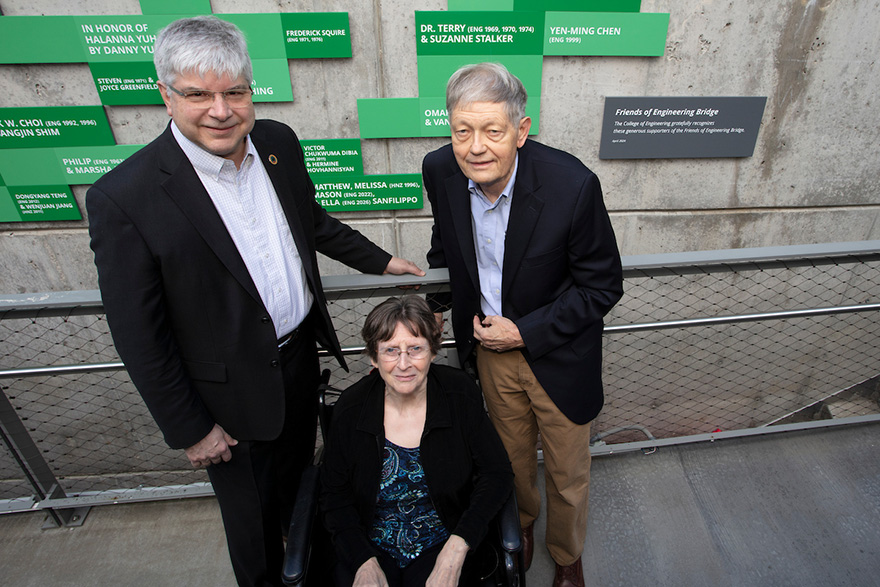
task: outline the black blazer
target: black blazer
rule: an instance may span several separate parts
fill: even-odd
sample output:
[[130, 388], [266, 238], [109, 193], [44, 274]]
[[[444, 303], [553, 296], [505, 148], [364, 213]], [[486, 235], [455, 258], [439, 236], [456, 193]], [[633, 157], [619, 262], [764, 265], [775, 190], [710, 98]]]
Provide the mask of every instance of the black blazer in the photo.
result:
[[[88, 190], [86, 203], [102, 298], [116, 348], [171, 448], [186, 448], [203, 439], [216, 422], [238, 440], [272, 440], [279, 434], [283, 423], [284, 392], [275, 329], [240, 254], [195, 171], [168, 128], [163, 134], [104, 176]], [[295, 133], [288, 126], [272, 121], [257, 121], [250, 135], [275, 188], [300, 255], [314, 300], [313, 313], [318, 342], [332, 351], [344, 365], [327, 309], [317, 266], [316, 249], [363, 272], [382, 273], [391, 257], [357, 232], [328, 215], [314, 200], [314, 187], [307, 174], [302, 151]]]
[[[473, 380], [463, 371], [442, 365], [432, 364], [428, 373], [426, 422], [420, 444], [420, 456], [430, 497], [445, 528], [452, 534], [459, 535], [474, 549], [484, 539], [489, 523], [505, 502], [513, 487], [513, 473], [505, 450], [483, 407], [482, 398]], [[373, 521], [381, 474], [384, 445], [384, 382], [375, 370], [344, 392], [334, 408], [331, 432], [327, 444], [322, 473], [323, 490], [321, 499], [326, 525], [332, 536], [337, 554], [352, 575], [367, 560], [378, 553], [367, 536]]]
[[[526, 346], [522, 351], [541, 385], [563, 413], [575, 423], [582, 424], [594, 419], [603, 405], [601, 374], [601, 339], [604, 316], [622, 296], [622, 270], [615, 238], [603, 200], [598, 178], [574, 156], [528, 139], [520, 151], [506, 239], [502, 273], [502, 314], [517, 324]], [[447, 267], [450, 275], [453, 329], [462, 363], [469, 358], [475, 347], [472, 320], [480, 309], [480, 295], [467, 180], [455, 160], [450, 144], [426, 155], [423, 164], [424, 184], [433, 209], [434, 223], [428, 262], [431, 268]], [[435, 304], [445, 301], [435, 297]]]

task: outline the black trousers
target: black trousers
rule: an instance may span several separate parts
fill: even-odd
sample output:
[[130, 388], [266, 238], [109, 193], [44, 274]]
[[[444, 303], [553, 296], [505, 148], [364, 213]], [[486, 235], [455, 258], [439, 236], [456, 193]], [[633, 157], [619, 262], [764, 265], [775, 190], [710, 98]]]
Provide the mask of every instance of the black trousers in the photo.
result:
[[314, 335], [307, 323], [303, 325], [296, 338], [282, 348], [281, 359], [286, 394], [285, 421], [281, 434], [273, 441], [240, 441], [232, 450], [232, 459], [227, 462], [209, 466], [207, 470], [221, 509], [231, 561], [237, 582], [242, 587], [280, 586], [283, 557], [282, 535], [286, 535], [301, 475], [306, 466], [312, 461], [316, 442], [317, 392], [319, 381], [319, 365]]

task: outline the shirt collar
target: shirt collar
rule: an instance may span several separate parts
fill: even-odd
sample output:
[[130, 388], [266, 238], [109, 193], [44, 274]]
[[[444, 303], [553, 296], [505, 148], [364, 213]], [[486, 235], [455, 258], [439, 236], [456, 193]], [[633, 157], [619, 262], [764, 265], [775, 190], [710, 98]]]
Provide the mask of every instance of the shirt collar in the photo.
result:
[[[219, 179], [222, 169], [227, 163], [235, 166], [231, 160], [210, 153], [186, 137], [172, 120], [171, 124], [172, 134], [197, 172], [208, 176], [215, 180]], [[242, 172], [250, 166], [250, 161], [257, 157], [257, 152], [248, 134], [245, 138], [246, 152], [241, 168]]]

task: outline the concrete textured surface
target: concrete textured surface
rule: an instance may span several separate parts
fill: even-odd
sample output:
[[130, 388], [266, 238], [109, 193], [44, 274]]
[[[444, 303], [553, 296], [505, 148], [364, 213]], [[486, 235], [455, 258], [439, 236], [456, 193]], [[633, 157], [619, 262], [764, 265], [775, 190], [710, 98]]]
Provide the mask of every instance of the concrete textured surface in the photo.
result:
[[[873, 123], [880, 75], [875, 58], [880, 48], [880, 0], [852, 2], [817, 0], [710, 2], [703, 0], [642, 0], [641, 11], [670, 13], [665, 54], [660, 57], [545, 57], [543, 62], [540, 133], [536, 139], [574, 153], [599, 175], [623, 254], [638, 254], [880, 239], [879, 126]], [[357, 2], [353, 0], [211, 0], [214, 13], [326, 11], [349, 12], [353, 58], [289, 60], [295, 102], [257, 104], [257, 116], [284, 120], [306, 139], [359, 137], [357, 98], [418, 96], [414, 11], [446, 10], [445, 0]], [[598, 146], [606, 96], [766, 96], [768, 100], [754, 155], [738, 159], [598, 160]], [[0, 223], [0, 293], [16, 293], [97, 288], [85, 219], [76, 222]], [[100, 103], [86, 64], [0, 65], [1, 107], [91, 105]], [[356, 223], [392, 252], [423, 262], [430, 236], [430, 209], [393, 212], [340, 213], [340, 218]], [[361, 141], [366, 174], [419, 173], [423, 154], [447, 142], [440, 138]], [[0, 0], [3, 15], [105, 15], [141, 13], [137, 0]], [[105, 108], [118, 144], [143, 144], [160, 133], [168, 119], [162, 106], [118, 106]], [[73, 192], [83, 213], [86, 186], [74, 186]], [[347, 270], [324, 259], [323, 270], [329, 274]]]
[[[850, 586], [880, 586], [880, 461], [875, 454], [880, 445], [880, 423], [861, 426], [774, 435], [664, 448], [651, 455], [636, 453], [595, 458], [591, 470], [590, 518], [583, 560], [586, 585], [609, 587], [697, 587], [711, 585], [738, 587], [795, 586], [801, 587]], [[554, 565], [542, 543], [545, 533], [543, 514], [536, 524], [536, 546], [534, 563], [527, 575], [527, 585], [551, 585]]]
[[91, 510], [82, 526], [77, 528], [42, 530], [44, 515], [40, 513], [17, 514], [0, 517], [0, 582], [7, 587], [68, 586], [108, 586], [235, 585], [228, 557], [219, 509], [213, 497], [185, 500], [98, 507]]
[[[588, 536], [583, 558], [587, 584], [599, 586], [691, 587], [710, 585], [745, 587], [783, 586], [814, 587], [833, 585], [864, 587], [880, 585], [880, 429], [877, 423], [662, 448], [654, 454], [633, 453], [594, 458]], [[41, 513], [0, 516], [0, 577], [7, 586], [77, 585], [112, 586], [233, 585], [217, 506], [211, 498], [94, 508], [81, 528], [41, 531]], [[544, 515], [537, 521], [535, 560], [526, 578], [529, 585], [551, 584], [554, 566], [544, 546]]]

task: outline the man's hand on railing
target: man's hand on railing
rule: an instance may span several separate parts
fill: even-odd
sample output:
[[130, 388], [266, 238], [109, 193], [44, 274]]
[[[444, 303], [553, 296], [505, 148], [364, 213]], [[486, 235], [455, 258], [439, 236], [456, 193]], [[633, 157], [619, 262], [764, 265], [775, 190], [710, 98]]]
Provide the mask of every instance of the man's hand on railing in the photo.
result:
[[238, 441], [226, 433], [221, 426], [216, 423], [207, 436], [196, 444], [184, 450], [186, 455], [194, 468], [203, 468], [213, 464], [218, 464], [221, 462], [227, 462], [232, 459], [231, 447], [237, 445]]
[[425, 272], [421, 269], [413, 262], [399, 257], [392, 257], [384, 271], [385, 274], [402, 275], [407, 273], [419, 276], [425, 276]]

